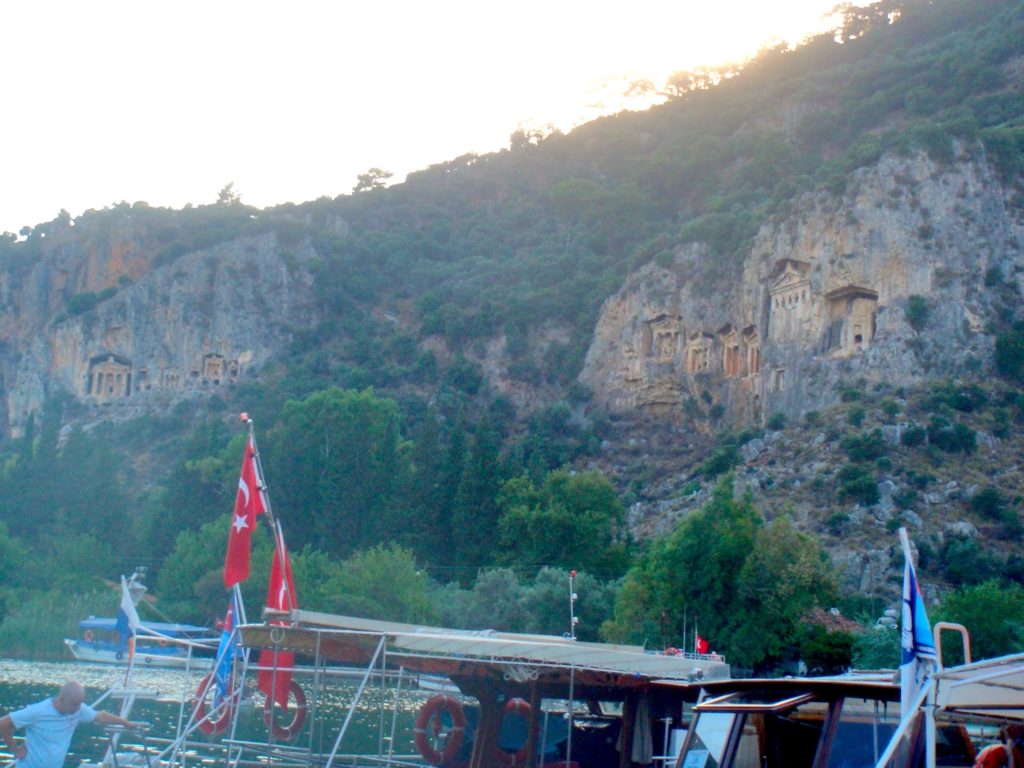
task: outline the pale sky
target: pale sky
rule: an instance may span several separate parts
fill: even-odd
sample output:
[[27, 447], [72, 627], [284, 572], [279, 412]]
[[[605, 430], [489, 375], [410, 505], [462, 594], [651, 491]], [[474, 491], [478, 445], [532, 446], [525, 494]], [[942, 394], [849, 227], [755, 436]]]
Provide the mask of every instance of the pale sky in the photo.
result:
[[593, 104], [604, 99], [606, 111], [617, 111], [602, 83], [646, 77], [660, 85], [673, 70], [743, 59], [770, 42], [797, 40], [818, 29], [837, 0], [777, 0], [773, 2], [665, 0], [522, 0], [348, 1], [178, 0], [12, 0], [0, 4], [0, 90], [4, 95], [0, 132], [0, 232], [52, 220], [63, 207], [74, 216], [123, 201], [175, 207], [213, 202], [222, 186], [233, 181], [244, 202], [261, 207], [350, 192], [358, 174], [374, 166], [392, 171], [399, 182], [410, 172], [470, 152], [484, 153], [505, 147], [516, 126], [554, 124], [565, 130], [602, 112]]

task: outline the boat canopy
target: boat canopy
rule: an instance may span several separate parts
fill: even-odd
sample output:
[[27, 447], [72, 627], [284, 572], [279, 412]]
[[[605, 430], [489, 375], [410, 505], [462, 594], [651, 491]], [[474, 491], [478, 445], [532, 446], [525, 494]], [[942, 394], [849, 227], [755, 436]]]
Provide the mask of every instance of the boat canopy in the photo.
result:
[[[190, 635], [201, 633], [211, 633], [211, 628], [186, 624], [153, 622], [143, 621], [140, 627], [169, 636]], [[83, 630], [112, 631], [117, 631], [117, 620], [113, 618], [103, 618], [91, 617], [79, 622], [79, 628]]]
[[943, 669], [935, 675], [936, 705], [948, 713], [966, 716], [973, 716], [1003, 720], [1024, 720], [1024, 653], [1021, 653]]
[[639, 647], [576, 641], [566, 637], [509, 633], [490, 630], [468, 631], [379, 621], [300, 610], [280, 614], [265, 613], [268, 619], [285, 619], [291, 626], [251, 625], [241, 627], [242, 643], [249, 647], [278, 648], [349, 664], [368, 663], [380, 643], [385, 643], [388, 662], [416, 672], [442, 674], [455, 678], [484, 680], [491, 677], [520, 682], [535, 681], [562, 689], [571, 675], [577, 685], [597, 689], [621, 689], [644, 686], [656, 678], [692, 682], [729, 678], [729, 666], [722, 658], [704, 654], [666, 655], [648, 652]]

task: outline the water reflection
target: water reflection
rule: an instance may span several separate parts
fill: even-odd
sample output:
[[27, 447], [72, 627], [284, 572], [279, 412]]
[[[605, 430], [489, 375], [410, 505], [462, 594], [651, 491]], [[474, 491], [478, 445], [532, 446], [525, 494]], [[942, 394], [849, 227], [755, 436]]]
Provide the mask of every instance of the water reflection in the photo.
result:
[[[74, 662], [41, 662], [0, 659], [0, 712], [6, 713], [56, 694], [65, 680], [78, 679], [87, 689], [87, 701], [93, 702], [109, 688], [124, 685], [125, 669], [109, 665]], [[360, 701], [342, 748], [343, 752], [376, 753], [391, 730], [393, 711], [397, 710], [394, 750], [408, 754], [414, 752], [413, 725], [416, 714], [430, 693], [411, 688], [406, 680], [396, 708], [394, 684], [382, 687], [379, 681], [371, 681]], [[188, 720], [192, 697], [206, 671], [198, 670], [139, 668], [133, 672], [131, 688], [156, 693], [156, 700], [138, 701], [131, 715], [131, 719], [150, 722], [153, 737], [172, 737], [179, 722]], [[316, 723], [309, 717], [295, 742], [301, 746], [324, 747], [329, 751], [356, 692], [360, 680], [352, 677], [330, 677], [322, 679], [318, 698]], [[83, 759], [101, 759], [108, 743], [103, 730], [95, 725], [81, 725], [75, 735], [66, 765], [75, 766]], [[236, 739], [266, 741], [267, 733], [262, 710], [250, 704], [239, 713]], [[296, 674], [295, 678], [312, 698], [313, 680], [311, 675]], [[120, 703], [109, 699], [99, 704], [100, 709], [116, 712]]]

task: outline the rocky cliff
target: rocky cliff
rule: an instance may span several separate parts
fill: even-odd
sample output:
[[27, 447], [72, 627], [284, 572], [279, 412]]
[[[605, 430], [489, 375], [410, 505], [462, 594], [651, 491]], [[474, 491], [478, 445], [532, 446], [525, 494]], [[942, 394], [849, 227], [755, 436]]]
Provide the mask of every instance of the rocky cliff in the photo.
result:
[[614, 412], [640, 411], [678, 420], [703, 413], [725, 416], [734, 424], [762, 423], [775, 411], [793, 416], [836, 403], [843, 384], [884, 382], [909, 386], [937, 376], [982, 372], [991, 362], [993, 341], [990, 324], [1007, 305], [1019, 301], [1022, 289], [1024, 217], [1018, 192], [1003, 185], [984, 159], [961, 154], [957, 162], [941, 166], [921, 154], [910, 157], [888, 156], [875, 166], [858, 172], [843, 197], [819, 195], [801, 200], [794, 215], [763, 227], [748, 254], [737, 264], [696, 245], [680, 250], [670, 264], [646, 266], [630, 276], [625, 285], [604, 304], [580, 379], [594, 391], [597, 402]]
[[0, 361], [9, 435], [19, 436], [30, 414], [38, 412], [49, 395], [65, 392], [93, 410], [94, 417], [139, 415], [197, 393], [210, 392], [239, 379], [282, 353], [294, 327], [307, 327], [316, 319], [311, 299], [312, 278], [303, 267], [313, 255], [308, 245], [289, 248], [287, 261], [274, 234], [240, 239], [159, 264], [157, 243], [133, 225], [133, 216], [125, 214], [114, 231], [102, 237], [68, 229], [51, 233], [31, 263], [9, 263], [1, 274]]

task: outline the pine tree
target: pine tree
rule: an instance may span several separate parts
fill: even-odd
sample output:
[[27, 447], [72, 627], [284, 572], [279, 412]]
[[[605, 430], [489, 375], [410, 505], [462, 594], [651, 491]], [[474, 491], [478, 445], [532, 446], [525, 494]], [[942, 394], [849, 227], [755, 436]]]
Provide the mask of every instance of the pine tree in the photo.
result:
[[497, 500], [500, 482], [498, 459], [498, 437], [486, 415], [477, 424], [472, 445], [469, 451], [454, 502], [452, 517], [453, 538], [455, 546], [455, 563], [459, 570], [459, 579], [467, 582], [475, 576], [475, 568], [493, 564], [497, 553], [499, 510]]

